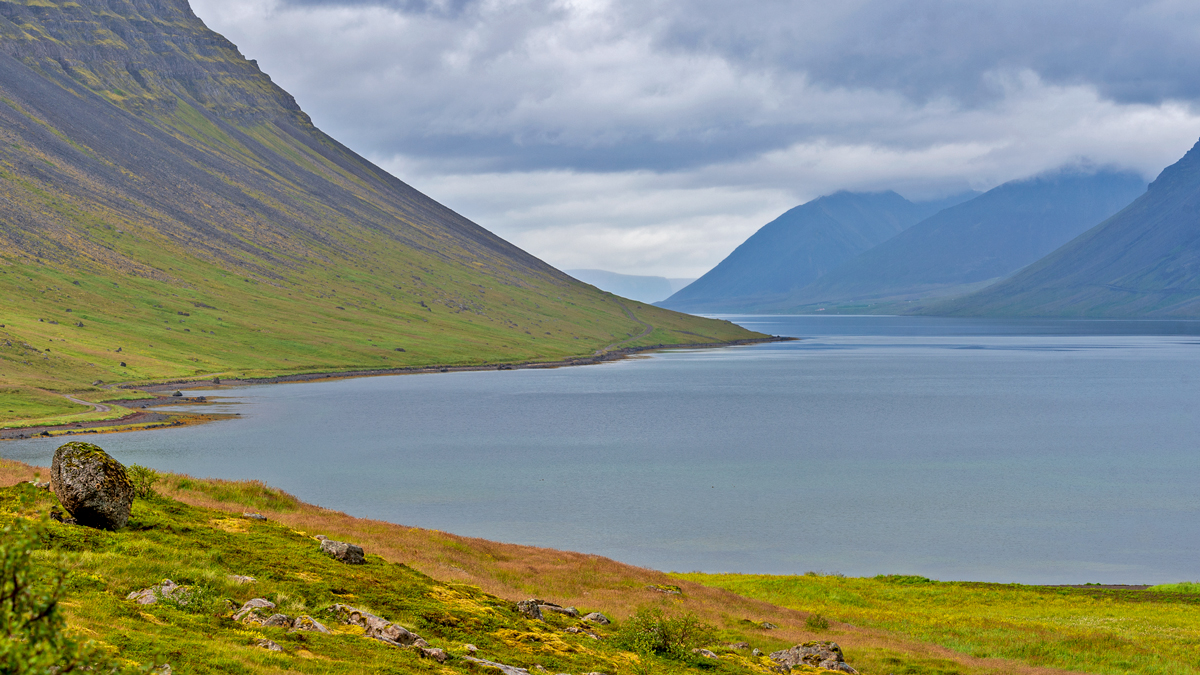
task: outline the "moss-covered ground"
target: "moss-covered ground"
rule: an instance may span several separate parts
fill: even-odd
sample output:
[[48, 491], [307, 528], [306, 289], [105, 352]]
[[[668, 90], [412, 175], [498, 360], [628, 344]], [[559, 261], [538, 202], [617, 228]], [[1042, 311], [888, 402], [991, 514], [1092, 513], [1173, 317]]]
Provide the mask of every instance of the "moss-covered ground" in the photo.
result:
[[681, 574], [677, 577], [794, 609], [819, 614], [832, 621], [882, 630], [985, 659], [999, 658], [1028, 664], [1107, 674], [1182, 675], [1200, 673], [1200, 584], [1175, 584], [1143, 590], [1032, 586], [961, 582], [939, 582], [912, 576], [861, 578], [811, 574], [795, 576]]

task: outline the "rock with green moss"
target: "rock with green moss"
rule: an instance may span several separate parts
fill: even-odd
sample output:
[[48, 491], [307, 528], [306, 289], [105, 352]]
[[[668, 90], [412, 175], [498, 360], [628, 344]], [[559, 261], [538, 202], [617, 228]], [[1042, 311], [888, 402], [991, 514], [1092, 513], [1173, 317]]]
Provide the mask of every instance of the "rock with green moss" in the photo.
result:
[[59, 447], [54, 456], [51, 469], [51, 487], [58, 499], [79, 525], [96, 528], [114, 530], [125, 526], [129, 519], [134, 495], [134, 487], [123, 465], [96, 445], [82, 442], [72, 442]]

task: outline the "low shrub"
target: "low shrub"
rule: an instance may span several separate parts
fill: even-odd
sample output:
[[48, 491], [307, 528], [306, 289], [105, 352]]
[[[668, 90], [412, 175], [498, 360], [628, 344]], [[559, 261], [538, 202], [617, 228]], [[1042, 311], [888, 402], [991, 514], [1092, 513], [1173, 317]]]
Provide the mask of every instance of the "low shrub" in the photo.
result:
[[692, 614], [673, 617], [666, 616], [661, 610], [644, 608], [621, 623], [613, 640], [618, 647], [645, 655], [651, 654], [671, 658], [686, 658], [691, 656], [691, 650], [709, 644], [715, 640], [716, 633], [715, 628], [702, 622]]
[[155, 470], [136, 464], [132, 464], [126, 468], [128, 476], [134, 487], [135, 497], [142, 499], [149, 499], [156, 495], [153, 487], [160, 477]]
[[812, 613], [806, 618], [805, 625], [807, 629], [814, 631], [820, 631], [827, 630], [830, 626], [829, 622], [825, 617], [818, 613]]

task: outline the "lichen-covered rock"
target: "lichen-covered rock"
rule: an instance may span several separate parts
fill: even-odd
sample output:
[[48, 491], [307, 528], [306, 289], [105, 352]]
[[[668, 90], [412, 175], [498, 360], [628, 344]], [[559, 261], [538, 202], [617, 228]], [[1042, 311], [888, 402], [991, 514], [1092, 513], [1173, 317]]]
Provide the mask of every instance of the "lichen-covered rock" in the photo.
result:
[[182, 605], [186, 605], [191, 593], [190, 587], [178, 585], [170, 579], [164, 579], [160, 584], [127, 594], [126, 599], [135, 601], [139, 605], [155, 604], [159, 599], [171, 599]]
[[324, 633], [329, 635], [329, 629], [311, 617], [312, 616], [303, 615], [295, 619], [291, 632], [303, 631]]
[[717, 654], [711, 651], [706, 649], [697, 648], [692, 650], [692, 652], [702, 657], [707, 658], [711, 658], [713, 659], [718, 658]]
[[605, 615], [599, 612], [592, 612], [582, 617], [584, 621], [595, 623], [599, 625], [608, 625], [612, 622]]
[[321, 547], [323, 551], [331, 555], [336, 559], [347, 564], [365, 564], [364, 550], [360, 547], [354, 544], [332, 540], [324, 537], [321, 541]]
[[265, 619], [264, 613], [268, 616], [274, 612], [267, 614], [266, 610], [273, 610], [277, 605], [263, 598], [255, 598], [245, 603], [232, 617], [234, 621], [261, 624]]
[[541, 610], [542, 601], [535, 599], [529, 599], [517, 603], [516, 608], [519, 613], [529, 619], [534, 620], [544, 620]]
[[341, 604], [335, 604], [329, 608], [328, 612], [337, 620], [346, 624], [364, 627], [366, 637], [370, 637], [395, 646], [404, 647], [427, 647], [428, 643], [418, 635], [396, 624], [368, 612], [349, 606]]
[[544, 603], [539, 605], [539, 609], [543, 614], [548, 611], [549, 612], [562, 614], [574, 618], [579, 618], [580, 614], [575, 607], [564, 607], [551, 603]]
[[58, 499], [79, 525], [112, 530], [121, 528], [128, 522], [134, 497], [134, 488], [123, 465], [96, 445], [82, 442], [70, 442], [56, 449], [51, 468], [51, 487]]
[[440, 663], [445, 663], [448, 658], [448, 654], [443, 650], [439, 648], [420, 648], [418, 652], [422, 658], [432, 659]]
[[272, 651], [283, 651], [282, 647], [276, 643], [268, 639], [262, 638], [255, 641], [256, 646]]
[[822, 641], [811, 641], [793, 647], [789, 649], [775, 652], [770, 654], [770, 658], [781, 666], [789, 669], [801, 665], [809, 666], [855, 674], [859, 671], [846, 664], [840, 647], [836, 642]]
[[527, 669], [469, 656], [463, 656], [464, 660], [484, 666], [497, 669], [504, 675], [531, 675]]
[[288, 628], [292, 627], [293, 623], [292, 619], [285, 615], [280, 613], [276, 613], [271, 615], [261, 622], [264, 627], [284, 627]]

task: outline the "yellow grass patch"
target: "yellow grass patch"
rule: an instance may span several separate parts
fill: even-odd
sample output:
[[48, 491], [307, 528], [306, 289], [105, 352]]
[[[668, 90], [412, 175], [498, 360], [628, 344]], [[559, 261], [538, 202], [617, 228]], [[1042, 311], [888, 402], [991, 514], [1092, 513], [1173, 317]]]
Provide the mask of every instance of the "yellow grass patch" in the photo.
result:
[[237, 534], [244, 533], [249, 529], [249, 522], [243, 519], [227, 518], [210, 520], [209, 524], [215, 528], [225, 532]]
[[507, 646], [531, 653], [549, 653], [562, 655], [580, 651], [577, 647], [568, 643], [557, 635], [552, 633], [532, 632], [525, 632], [509, 629], [501, 629], [492, 634]]

